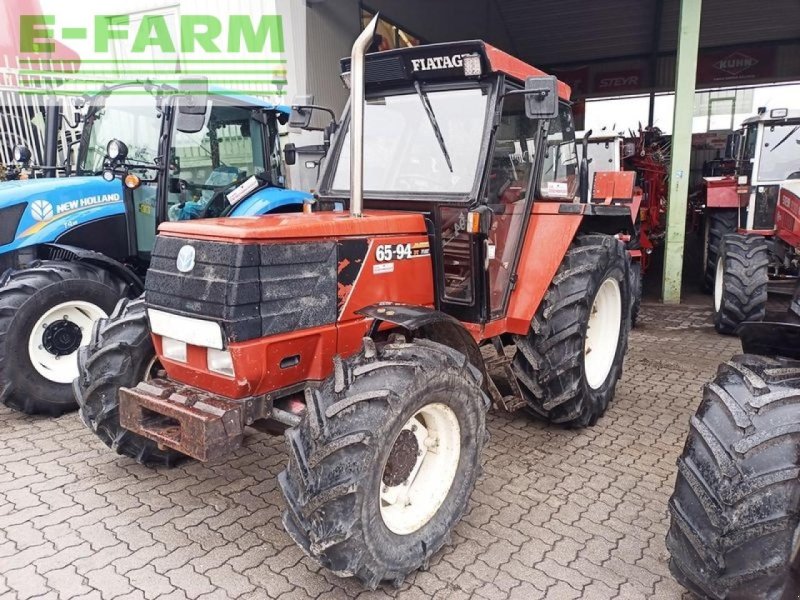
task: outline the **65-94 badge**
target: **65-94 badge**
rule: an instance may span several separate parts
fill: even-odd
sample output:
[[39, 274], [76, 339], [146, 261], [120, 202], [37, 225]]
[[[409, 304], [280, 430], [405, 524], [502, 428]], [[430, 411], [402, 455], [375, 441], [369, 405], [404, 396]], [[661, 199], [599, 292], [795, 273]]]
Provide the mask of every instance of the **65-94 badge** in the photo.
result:
[[429, 242], [418, 242], [416, 243], [380, 244], [376, 247], [375, 256], [376, 261], [381, 262], [387, 262], [395, 260], [403, 260], [421, 256], [425, 256], [429, 254]]

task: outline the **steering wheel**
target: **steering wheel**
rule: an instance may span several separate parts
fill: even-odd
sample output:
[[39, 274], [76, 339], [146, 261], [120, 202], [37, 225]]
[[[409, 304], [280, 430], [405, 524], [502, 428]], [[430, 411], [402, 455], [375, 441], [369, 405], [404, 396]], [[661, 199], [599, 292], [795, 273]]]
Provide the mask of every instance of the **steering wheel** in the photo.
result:
[[[230, 204], [227, 200], [227, 195], [237, 187], [243, 183], [247, 178], [240, 178], [221, 189], [210, 186], [213, 189], [217, 190], [207, 204], [203, 214], [203, 218], [224, 217], [228, 215], [233, 209], [235, 205]], [[259, 184], [259, 188], [269, 181], [261, 174], [256, 174], [255, 176]]]

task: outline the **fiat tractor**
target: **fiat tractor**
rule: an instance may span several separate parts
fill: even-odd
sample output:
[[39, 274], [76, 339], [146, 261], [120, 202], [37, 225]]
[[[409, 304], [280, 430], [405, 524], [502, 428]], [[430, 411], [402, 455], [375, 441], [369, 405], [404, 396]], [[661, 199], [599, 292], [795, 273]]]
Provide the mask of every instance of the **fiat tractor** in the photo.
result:
[[744, 122], [742, 141], [739, 146], [737, 175], [719, 178], [708, 182], [706, 272], [710, 273], [713, 265], [714, 324], [717, 332], [732, 334], [741, 322], [762, 320], [766, 313], [769, 282], [797, 278], [800, 273], [800, 136], [800, 110], [774, 109], [768, 112], [764, 110]]
[[702, 403], [690, 422], [688, 438], [679, 462], [675, 488], [669, 503], [671, 522], [665, 543], [671, 556], [670, 569], [678, 581], [699, 597], [712, 599], [787, 600], [800, 597], [800, 382], [800, 287], [796, 287], [788, 313], [767, 315], [764, 321], [742, 323], [737, 330], [744, 353], [721, 365], [713, 381], [704, 387]]
[[350, 57], [342, 61], [343, 79], [350, 89], [350, 101], [322, 169], [318, 191], [309, 211], [236, 221], [229, 219], [161, 223], [142, 299], [124, 302], [95, 326], [90, 343], [79, 351], [80, 374], [74, 385], [83, 421], [108, 447], [146, 464], [171, 465], [186, 457], [207, 461], [222, 461], [243, 445], [246, 426], [265, 431], [285, 430], [289, 463], [278, 479], [287, 504], [282, 521], [289, 535], [320, 565], [374, 588], [383, 581], [398, 584], [441, 548], [468, 506], [487, 439], [486, 412], [491, 402], [507, 410], [525, 409], [547, 421], [570, 427], [592, 426], [607, 409], [622, 371], [630, 324], [629, 257], [620, 238], [631, 234], [632, 179], [609, 173], [595, 195], [588, 184], [587, 161], [578, 162], [568, 85], [481, 41], [445, 43], [366, 54], [376, 25], [375, 19], [356, 40]]
[[[77, 349], [88, 342], [93, 322], [110, 314], [120, 298], [139, 296], [144, 290], [143, 278], [152, 258], [157, 224], [164, 222], [222, 215], [241, 216], [298, 210], [311, 195], [284, 189], [286, 177], [278, 139], [278, 124], [288, 121], [290, 108], [267, 103], [259, 99], [197, 87], [183, 91], [147, 83], [125, 83], [88, 98], [76, 165], [61, 167], [66, 177], [0, 182], [0, 401], [23, 412], [57, 415], [76, 407], [70, 384], [77, 375]], [[16, 148], [17, 169], [25, 174], [37, 170], [26, 148]]]

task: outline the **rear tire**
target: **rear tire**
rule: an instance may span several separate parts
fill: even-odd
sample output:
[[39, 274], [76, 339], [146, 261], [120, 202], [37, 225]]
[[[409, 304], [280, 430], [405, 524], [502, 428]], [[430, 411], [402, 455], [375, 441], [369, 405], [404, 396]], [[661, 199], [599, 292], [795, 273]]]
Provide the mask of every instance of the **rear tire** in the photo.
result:
[[675, 489], [669, 503], [671, 523], [665, 543], [671, 555], [670, 569], [681, 584], [701, 597], [717, 599], [766, 600], [798, 597], [798, 546], [800, 542], [800, 368], [800, 362], [743, 354], [721, 365], [713, 382], [705, 387], [702, 404], [691, 421], [689, 434], [678, 467]]
[[481, 373], [459, 352], [428, 340], [388, 344], [378, 348], [367, 338], [363, 350], [356, 356], [336, 362], [334, 374], [317, 390], [307, 392], [307, 411], [300, 425], [286, 432], [290, 464], [278, 477], [288, 508], [282, 517], [286, 530], [308, 555], [340, 576], [354, 576], [373, 589], [384, 580], [401, 583], [405, 576], [421, 567], [447, 542], [451, 531], [463, 514], [480, 471], [480, 456], [486, 438], [485, 415], [490, 401], [481, 390]]
[[[525, 400], [533, 414], [548, 421], [572, 427], [592, 426], [605, 411], [614, 394], [616, 384], [620, 376], [627, 347], [631, 316], [630, 259], [622, 244], [611, 235], [579, 235], [565, 256], [534, 318], [528, 336], [515, 336], [517, 351], [512, 364]], [[590, 319], [608, 285], [616, 289], [618, 298], [609, 305], [610, 312], [593, 324], [603, 330], [604, 322], [616, 321], [619, 326], [610, 328], [607, 335], [601, 335], [599, 343], [589, 331]], [[597, 354], [591, 357], [592, 343]]]
[[183, 453], [168, 449], [160, 449], [155, 442], [125, 429], [120, 425], [118, 392], [121, 387], [134, 387], [141, 381], [148, 379], [158, 367], [155, 351], [150, 334], [143, 297], [135, 300], [122, 299], [109, 319], [101, 319], [94, 327], [90, 343], [79, 351], [80, 376], [73, 383], [75, 397], [80, 407], [79, 414], [83, 422], [110, 448], [143, 464], [173, 466], [186, 457]]
[[738, 225], [738, 211], [734, 209], [712, 209], [706, 211], [706, 216], [704, 240], [704, 269], [703, 288], [708, 293], [713, 293], [719, 248], [723, 236], [730, 233], [735, 233]]
[[119, 299], [127, 294], [127, 286], [107, 271], [93, 265], [75, 262], [43, 261], [34, 266], [8, 274], [0, 290], [0, 400], [10, 407], [28, 414], [43, 414], [57, 416], [76, 408], [71, 386], [72, 380], [78, 375], [77, 354], [79, 347], [87, 344], [94, 321], [112, 312]]
[[733, 334], [741, 323], [747, 321], [761, 321], [765, 316], [768, 297], [767, 289], [768, 285], [769, 248], [767, 240], [763, 236], [755, 235], [729, 234], [723, 237], [717, 259], [717, 270], [714, 286], [714, 326], [719, 333]]

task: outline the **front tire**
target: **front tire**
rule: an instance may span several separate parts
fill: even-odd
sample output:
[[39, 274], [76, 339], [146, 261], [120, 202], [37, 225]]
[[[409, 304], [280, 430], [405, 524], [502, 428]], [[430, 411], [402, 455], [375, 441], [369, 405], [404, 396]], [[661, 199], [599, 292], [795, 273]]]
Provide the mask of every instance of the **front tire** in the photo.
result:
[[490, 401], [480, 389], [482, 375], [461, 353], [434, 342], [419, 339], [409, 343], [390, 343], [378, 348], [367, 338], [363, 351], [350, 359], [336, 362], [334, 375], [317, 390], [307, 392], [307, 412], [300, 425], [286, 432], [290, 460], [278, 478], [288, 506], [283, 518], [286, 530], [308, 555], [339, 575], [356, 577], [373, 589], [385, 579], [399, 584], [406, 575], [421, 567], [443, 546], [465, 510], [480, 470], [480, 456], [486, 438], [485, 415]]
[[126, 285], [107, 271], [89, 264], [57, 261], [43, 261], [35, 266], [10, 273], [0, 290], [0, 394], [0, 399], [8, 406], [28, 414], [43, 414], [57, 416], [76, 408], [70, 382], [78, 375], [77, 357], [78, 349], [87, 343], [94, 321], [111, 313], [118, 300], [128, 292]]
[[714, 327], [721, 334], [733, 334], [741, 323], [747, 321], [761, 321], [765, 316], [768, 297], [768, 283], [769, 249], [767, 241], [763, 236], [755, 235], [729, 234], [723, 237], [718, 255], [714, 288]]
[[144, 298], [133, 300], [126, 299], [120, 302], [110, 318], [100, 320], [94, 327], [90, 343], [79, 351], [80, 376], [74, 381], [74, 395], [80, 407], [79, 415], [83, 422], [110, 448], [143, 464], [173, 466], [186, 457], [183, 453], [166, 448], [162, 449], [153, 441], [125, 429], [120, 425], [118, 392], [121, 387], [135, 387], [138, 383], [155, 375], [158, 368], [155, 351], [150, 334]]
[[621, 374], [631, 324], [630, 259], [622, 244], [610, 235], [579, 235], [565, 256], [534, 318], [528, 336], [515, 336], [517, 351], [512, 364], [525, 400], [532, 414], [549, 421], [572, 427], [592, 426], [604, 412], [614, 395], [616, 384]]
[[702, 404], [691, 421], [689, 435], [679, 461], [675, 490], [669, 502], [671, 523], [665, 544], [671, 555], [670, 568], [677, 580], [700, 597], [718, 599], [773, 600], [798, 597], [798, 547], [800, 543], [800, 368], [800, 362], [749, 355], [743, 355], [721, 365], [713, 382], [705, 387]]

